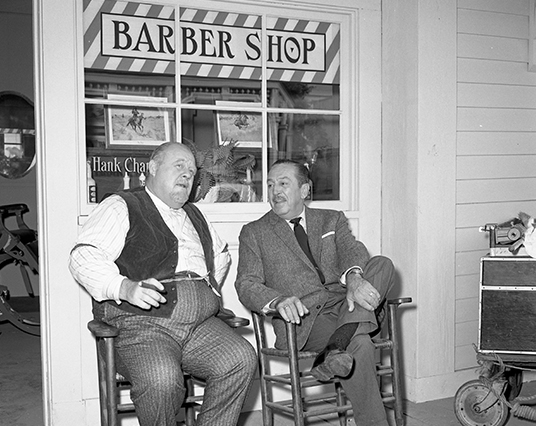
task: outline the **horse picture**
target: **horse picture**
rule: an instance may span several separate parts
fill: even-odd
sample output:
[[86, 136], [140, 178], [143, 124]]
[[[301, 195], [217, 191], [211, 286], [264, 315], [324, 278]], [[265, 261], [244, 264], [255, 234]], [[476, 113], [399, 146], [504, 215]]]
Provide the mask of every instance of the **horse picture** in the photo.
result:
[[[107, 125], [106, 129], [108, 146], [113, 147], [152, 146], [157, 146], [164, 142], [170, 141], [170, 134], [169, 111], [160, 107], [116, 106], [108, 106]], [[125, 99], [133, 100], [137, 97], [125, 97]], [[160, 98], [150, 98], [148, 99], [155, 100]]]

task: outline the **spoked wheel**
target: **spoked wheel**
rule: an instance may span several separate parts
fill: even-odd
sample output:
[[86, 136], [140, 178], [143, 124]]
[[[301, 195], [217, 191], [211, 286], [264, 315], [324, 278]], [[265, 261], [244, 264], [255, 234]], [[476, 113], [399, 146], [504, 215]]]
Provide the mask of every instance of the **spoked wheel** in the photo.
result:
[[494, 393], [479, 380], [472, 380], [461, 386], [456, 393], [454, 403], [455, 414], [459, 422], [465, 426], [501, 426], [505, 425], [508, 419], [509, 413], [508, 407], [497, 398]]

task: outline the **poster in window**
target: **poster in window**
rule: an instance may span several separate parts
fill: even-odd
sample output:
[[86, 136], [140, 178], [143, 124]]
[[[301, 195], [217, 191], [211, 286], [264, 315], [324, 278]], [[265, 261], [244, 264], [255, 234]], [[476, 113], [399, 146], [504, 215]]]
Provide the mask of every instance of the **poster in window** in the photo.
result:
[[[217, 123], [218, 141], [219, 145], [225, 145], [233, 141], [237, 147], [248, 148], [262, 148], [262, 117], [260, 112], [246, 111], [217, 111]], [[232, 102], [216, 101], [216, 105], [234, 106], [238, 104], [244, 105], [239, 102]]]
[[162, 98], [122, 95], [109, 95], [109, 99], [128, 101], [128, 105], [111, 105], [107, 107], [107, 123], [106, 127], [107, 145], [108, 148], [132, 148], [147, 149], [147, 147], [154, 147], [166, 142], [170, 142], [170, 122], [169, 111], [158, 105], [154, 107], [145, 106], [138, 106], [136, 102], [157, 102], [162, 103], [167, 101], [167, 98]]

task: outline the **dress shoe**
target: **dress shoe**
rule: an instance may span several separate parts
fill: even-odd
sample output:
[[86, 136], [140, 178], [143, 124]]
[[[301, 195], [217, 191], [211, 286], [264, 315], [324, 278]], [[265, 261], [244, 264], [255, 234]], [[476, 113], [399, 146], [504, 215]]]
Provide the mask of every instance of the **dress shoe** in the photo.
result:
[[311, 373], [318, 381], [328, 381], [336, 376], [344, 378], [350, 374], [353, 365], [354, 359], [348, 352], [338, 349], [325, 349], [315, 359]]

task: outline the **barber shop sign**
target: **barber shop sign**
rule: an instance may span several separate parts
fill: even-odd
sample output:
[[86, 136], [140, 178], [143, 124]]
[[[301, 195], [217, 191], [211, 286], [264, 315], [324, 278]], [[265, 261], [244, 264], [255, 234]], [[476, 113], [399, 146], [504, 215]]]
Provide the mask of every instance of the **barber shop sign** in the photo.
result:
[[[339, 24], [306, 21], [294, 19], [267, 17], [264, 45], [262, 38], [262, 21], [260, 16], [185, 8], [105, 0], [88, 0], [84, 11], [85, 53], [85, 67], [93, 69], [171, 74], [175, 73], [175, 58], [180, 57], [180, 71], [182, 75], [260, 79], [264, 48], [268, 78], [290, 81], [336, 83], [339, 77]], [[180, 11], [179, 22], [175, 20], [176, 9]]]

